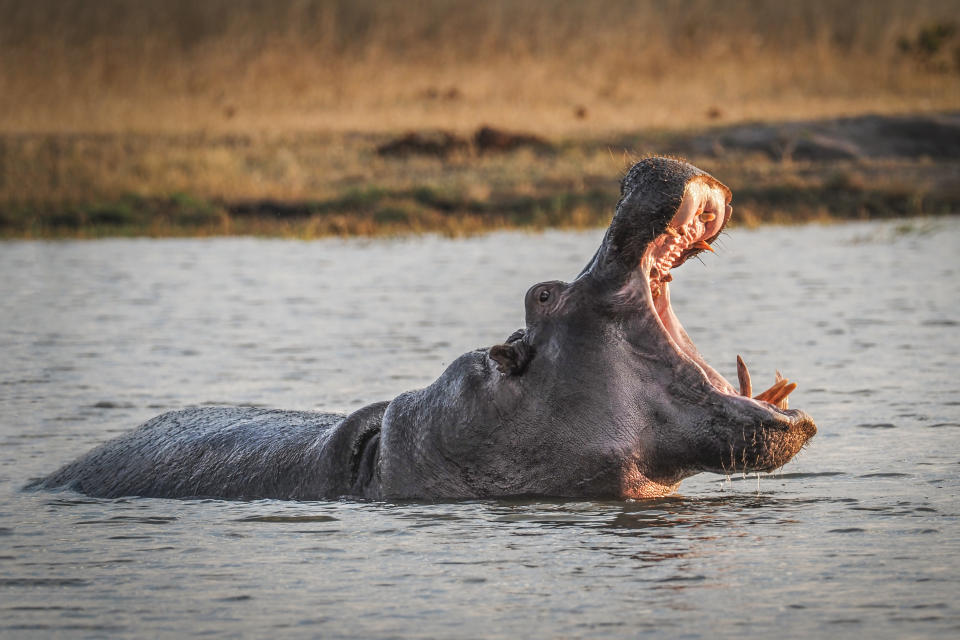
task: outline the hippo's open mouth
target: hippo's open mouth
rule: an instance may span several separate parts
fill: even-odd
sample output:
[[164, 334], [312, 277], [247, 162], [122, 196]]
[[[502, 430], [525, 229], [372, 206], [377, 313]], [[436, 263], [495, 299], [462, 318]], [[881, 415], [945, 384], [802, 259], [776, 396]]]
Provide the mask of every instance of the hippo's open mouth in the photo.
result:
[[777, 373], [775, 383], [760, 394], [753, 396], [750, 375], [741, 357], [737, 356], [739, 391], [705, 361], [684, 330], [671, 306], [669, 283], [673, 280], [671, 270], [703, 251], [714, 251], [711, 245], [730, 219], [732, 208], [729, 203], [730, 191], [715, 181], [694, 179], [688, 183], [680, 206], [663, 233], [654, 238], [643, 253], [641, 267], [649, 288], [650, 300], [669, 341], [679, 354], [692, 362], [718, 392], [751, 400], [781, 413], [788, 409], [788, 396], [798, 387]]

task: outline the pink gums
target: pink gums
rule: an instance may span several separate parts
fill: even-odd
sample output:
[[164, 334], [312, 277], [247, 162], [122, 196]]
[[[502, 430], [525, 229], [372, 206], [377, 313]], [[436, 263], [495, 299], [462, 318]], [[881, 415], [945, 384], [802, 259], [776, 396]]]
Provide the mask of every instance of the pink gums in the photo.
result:
[[726, 195], [723, 190], [702, 182], [690, 182], [687, 187], [680, 206], [668, 226], [667, 231], [653, 240], [644, 253], [640, 265], [649, 282], [653, 305], [664, 328], [680, 352], [695, 362], [715, 387], [726, 393], [736, 393], [733, 387], [717, 372], [707, 364], [683, 329], [670, 304], [670, 295], [668, 283], [672, 280], [671, 270], [699, 252], [707, 249], [703, 246], [717, 235], [731, 214], [732, 208], [726, 202]]

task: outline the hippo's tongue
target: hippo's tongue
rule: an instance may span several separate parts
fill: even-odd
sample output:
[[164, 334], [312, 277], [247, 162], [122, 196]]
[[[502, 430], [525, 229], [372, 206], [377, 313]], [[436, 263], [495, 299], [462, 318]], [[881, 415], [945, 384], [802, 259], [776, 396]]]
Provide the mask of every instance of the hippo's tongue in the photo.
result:
[[[673, 279], [671, 270], [702, 251], [714, 251], [710, 244], [717, 236], [729, 219], [733, 209], [726, 202], [725, 194], [721, 189], [706, 183], [689, 183], [680, 206], [663, 233], [656, 237], [647, 248], [641, 260], [641, 267], [647, 275], [654, 307], [664, 329], [679, 351], [697, 365], [714, 387], [725, 393], [736, 394], [734, 387], [706, 362], [682, 327], [671, 306], [669, 284]], [[767, 402], [782, 409], [787, 409], [787, 396], [798, 386], [782, 377], [778, 370], [774, 385], [753, 398], [759, 401]], [[752, 385], [747, 368], [741, 357], [737, 355], [737, 368], [740, 387], [739, 394], [749, 397], [752, 393]]]

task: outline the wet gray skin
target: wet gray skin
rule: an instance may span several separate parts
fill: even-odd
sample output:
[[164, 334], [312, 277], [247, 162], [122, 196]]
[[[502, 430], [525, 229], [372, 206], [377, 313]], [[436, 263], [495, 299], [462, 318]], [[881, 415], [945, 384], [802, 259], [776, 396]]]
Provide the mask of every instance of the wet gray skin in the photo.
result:
[[525, 294], [526, 325], [502, 344], [462, 354], [429, 386], [362, 409], [350, 415], [241, 408], [195, 408], [166, 413], [84, 455], [37, 483], [43, 488], [66, 487], [95, 496], [121, 496], [318, 499], [348, 496], [373, 499], [451, 499], [525, 495], [608, 498], [648, 498], [675, 492], [682, 479], [703, 471], [720, 473], [770, 471], [788, 462], [817, 431], [813, 420], [803, 411], [787, 409], [787, 396], [795, 386], [782, 379], [754, 400], [746, 367], [740, 366], [740, 392], [702, 360], [669, 306], [670, 270], [709, 246], [730, 219], [730, 190], [694, 166], [657, 156], [638, 162], [626, 175], [616, 213], [597, 253], [575, 281], [538, 283]]

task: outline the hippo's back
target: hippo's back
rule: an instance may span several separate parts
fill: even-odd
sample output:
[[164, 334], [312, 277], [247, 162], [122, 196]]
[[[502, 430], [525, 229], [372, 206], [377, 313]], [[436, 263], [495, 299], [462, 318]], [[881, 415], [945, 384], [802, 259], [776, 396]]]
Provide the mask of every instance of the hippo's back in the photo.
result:
[[42, 480], [38, 486], [44, 488], [66, 487], [94, 496], [105, 497], [127, 496], [308, 499], [322, 492], [323, 479], [315, 461], [330, 432], [345, 419], [343, 415], [317, 412], [275, 410], [244, 407], [200, 407], [169, 412], [153, 418], [136, 429], [103, 444]]

